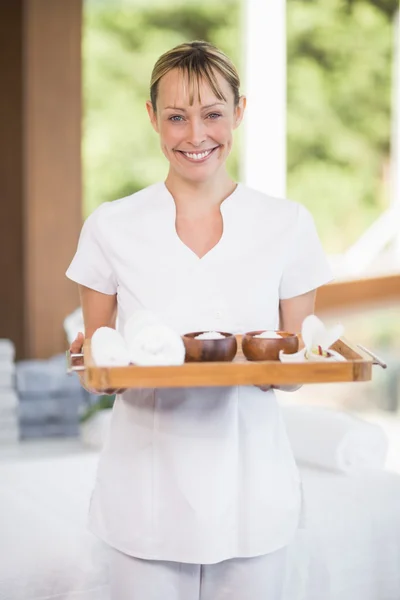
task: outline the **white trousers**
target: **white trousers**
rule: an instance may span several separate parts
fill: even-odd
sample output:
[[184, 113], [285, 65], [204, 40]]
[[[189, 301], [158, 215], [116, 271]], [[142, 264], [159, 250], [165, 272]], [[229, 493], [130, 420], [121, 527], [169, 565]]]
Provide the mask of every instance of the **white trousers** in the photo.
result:
[[210, 565], [201, 565], [162, 561], [143, 560], [128, 556], [115, 550], [111, 550], [110, 574], [111, 600], [283, 600], [287, 552], [285, 548], [273, 553], [259, 557], [249, 558], [233, 559]]

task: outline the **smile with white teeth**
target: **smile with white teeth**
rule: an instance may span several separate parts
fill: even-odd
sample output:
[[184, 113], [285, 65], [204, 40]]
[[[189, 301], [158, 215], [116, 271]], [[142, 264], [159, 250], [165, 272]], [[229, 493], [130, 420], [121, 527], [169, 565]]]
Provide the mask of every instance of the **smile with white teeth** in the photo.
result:
[[200, 153], [192, 153], [181, 151], [181, 153], [185, 155], [188, 158], [192, 160], [202, 160], [210, 155], [211, 153], [215, 148], [212, 149], [208, 150], [207, 150]]

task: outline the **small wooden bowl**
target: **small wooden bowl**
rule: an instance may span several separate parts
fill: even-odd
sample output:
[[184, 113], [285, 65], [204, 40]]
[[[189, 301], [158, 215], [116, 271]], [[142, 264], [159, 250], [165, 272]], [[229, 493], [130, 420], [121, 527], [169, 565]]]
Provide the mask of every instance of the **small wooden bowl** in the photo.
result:
[[281, 338], [257, 338], [253, 336], [261, 334], [264, 330], [252, 331], [243, 335], [242, 340], [242, 348], [244, 356], [250, 361], [256, 361], [279, 360], [279, 353], [282, 349], [286, 354], [292, 354], [297, 352], [299, 347], [299, 341], [297, 335], [292, 333], [281, 331], [274, 332], [282, 336]]
[[194, 339], [203, 332], [201, 331], [184, 334], [182, 338], [186, 349], [185, 362], [213, 362], [215, 361], [228, 362], [232, 361], [236, 354], [237, 350], [237, 341], [234, 334], [223, 332], [217, 332], [222, 334], [224, 338], [212, 340], [202, 339]]

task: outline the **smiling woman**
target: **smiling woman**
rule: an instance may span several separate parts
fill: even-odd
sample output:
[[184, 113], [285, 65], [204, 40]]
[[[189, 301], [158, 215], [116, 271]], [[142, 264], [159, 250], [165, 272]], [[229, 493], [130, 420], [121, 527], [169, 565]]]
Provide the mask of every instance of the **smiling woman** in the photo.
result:
[[[208, 42], [188, 42], [162, 55], [154, 67], [147, 111], [169, 166], [167, 178], [123, 199], [100, 206], [85, 222], [77, 252], [66, 274], [79, 284], [87, 338], [102, 326], [115, 327], [116, 311], [121, 332], [127, 320], [139, 310], [148, 308], [179, 333], [210, 331], [237, 333], [258, 330], [299, 332], [304, 318], [313, 311], [315, 290], [332, 278], [310, 215], [302, 206], [288, 200], [269, 197], [232, 180], [227, 171], [226, 160], [232, 148], [233, 132], [243, 119], [246, 101], [239, 91], [239, 77], [230, 59]], [[226, 387], [127, 390], [116, 396], [108, 440], [101, 457], [90, 509], [90, 529], [113, 549], [111, 569], [112, 600], [150, 599], [231, 600], [283, 599], [286, 550], [301, 521], [302, 494], [299, 478], [273, 390], [236, 386]], [[72, 344], [72, 353], [80, 352], [83, 335]]]
[[147, 108], [153, 127], [160, 136], [160, 141], [163, 152], [170, 164], [167, 187], [173, 188], [178, 178], [205, 183], [211, 187], [218, 177], [227, 188], [233, 187], [225, 170], [225, 162], [232, 148], [232, 133], [239, 125], [243, 117], [246, 100], [239, 92], [240, 80], [235, 68], [228, 57], [206, 42], [194, 42], [190, 44], [184, 44], [160, 57], [153, 70], [150, 95], [151, 100], [147, 102]]

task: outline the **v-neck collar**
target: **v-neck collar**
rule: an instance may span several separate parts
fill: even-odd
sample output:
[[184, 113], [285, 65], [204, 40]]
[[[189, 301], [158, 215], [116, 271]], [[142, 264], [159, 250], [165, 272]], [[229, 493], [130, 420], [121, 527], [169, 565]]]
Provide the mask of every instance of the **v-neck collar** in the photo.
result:
[[181, 250], [186, 253], [197, 262], [204, 262], [211, 254], [211, 256], [223, 246], [227, 238], [229, 227], [229, 215], [230, 211], [238, 197], [242, 184], [238, 183], [233, 191], [228, 197], [224, 199], [220, 206], [223, 223], [223, 227], [222, 234], [218, 242], [204, 255], [200, 257], [188, 246], [184, 243], [178, 234], [176, 228], [176, 205], [173, 197], [171, 193], [164, 182], [162, 182], [163, 195], [168, 200], [169, 218], [169, 228], [177, 246], [180, 246]]

